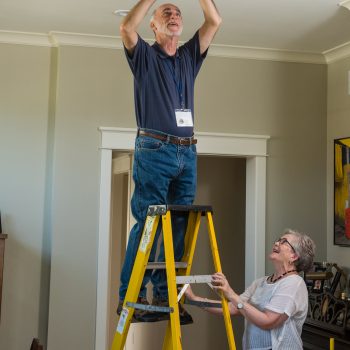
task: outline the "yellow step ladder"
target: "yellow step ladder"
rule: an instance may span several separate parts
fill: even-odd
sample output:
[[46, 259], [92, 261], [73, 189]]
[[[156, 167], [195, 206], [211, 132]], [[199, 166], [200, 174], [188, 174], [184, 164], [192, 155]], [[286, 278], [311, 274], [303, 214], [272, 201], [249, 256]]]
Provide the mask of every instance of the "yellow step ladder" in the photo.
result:
[[[111, 350], [122, 350], [125, 344], [128, 332], [135, 308], [141, 308], [153, 311], [168, 312], [170, 316], [165, 337], [163, 344], [163, 350], [182, 350], [180, 319], [178, 305], [178, 303], [183, 302], [181, 297], [184, 290], [178, 296], [177, 291], [177, 284], [198, 283], [205, 283], [210, 282], [210, 276], [190, 276], [193, 258], [198, 234], [201, 220], [201, 216], [205, 216], [207, 220], [207, 224], [214, 266], [216, 272], [222, 272], [212, 216], [212, 207], [196, 205], [189, 206], [173, 205], [155, 205], [149, 207], [143, 231], [123, 306], [113, 341]], [[161, 264], [166, 269], [169, 308], [148, 305], [136, 304], [144, 275], [147, 268], [161, 268]], [[175, 262], [174, 257], [173, 240], [171, 222], [171, 212], [175, 212], [188, 213], [188, 221], [185, 239], [185, 251], [181, 262]], [[165, 257], [165, 263], [147, 263], [161, 216]], [[223, 313], [229, 348], [231, 350], [236, 350], [230, 315], [227, 301], [220, 292]], [[178, 276], [175, 275], [177, 270]]]

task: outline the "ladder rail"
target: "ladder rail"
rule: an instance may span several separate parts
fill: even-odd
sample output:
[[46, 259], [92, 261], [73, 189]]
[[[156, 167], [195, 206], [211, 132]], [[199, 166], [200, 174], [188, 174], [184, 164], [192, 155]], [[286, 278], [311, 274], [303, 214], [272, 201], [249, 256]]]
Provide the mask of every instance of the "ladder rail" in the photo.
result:
[[[187, 226], [185, 238], [185, 247], [183, 256], [182, 261], [187, 263], [187, 269], [179, 271], [178, 275], [189, 275], [191, 271], [192, 263], [198, 235], [202, 213], [201, 211], [190, 211], [189, 213]], [[172, 338], [170, 323], [168, 323], [162, 349], [165, 350], [178, 350], [173, 348], [171, 342], [171, 336]], [[183, 303], [183, 298], [177, 301]]]
[[168, 323], [168, 327], [171, 332], [171, 339], [170, 343], [173, 350], [182, 350], [181, 337], [180, 318], [179, 314], [179, 310], [177, 306], [177, 294], [176, 281], [175, 264], [173, 243], [171, 221], [171, 215], [169, 210], [165, 215], [162, 216], [163, 233], [163, 237], [165, 257], [167, 276], [168, 293], [168, 297], [169, 307], [174, 308], [174, 312], [170, 314], [170, 320]]
[[134, 283], [130, 283], [124, 300], [123, 310], [119, 319], [112, 345], [112, 350], [120, 350], [124, 347], [126, 340], [132, 317], [135, 309], [125, 304], [129, 302], [135, 303], [138, 297], [145, 271], [158, 225], [159, 221], [159, 216], [147, 216], [146, 219], [137, 254], [130, 279]]
[[185, 239], [185, 249], [182, 261], [187, 263], [187, 268], [182, 274], [180, 271], [179, 275], [189, 275], [191, 271], [193, 260], [196, 245], [200, 226], [201, 218], [201, 212], [190, 212], [188, 222]]
[[[206, 213], [207, 220], [208, 230], [214, 265], [216, 272], [222, 272], [221, 264], [219, 256], [218, 246], [217, 244], [213, 221], [211, 211]], [[221, 297], [224, 320], [228, 341], [229, 349], [236, 350], [235, 342], [234, 337], [231, 319], [229, 310], [228, 303], [221, 290], [219, 293]]]

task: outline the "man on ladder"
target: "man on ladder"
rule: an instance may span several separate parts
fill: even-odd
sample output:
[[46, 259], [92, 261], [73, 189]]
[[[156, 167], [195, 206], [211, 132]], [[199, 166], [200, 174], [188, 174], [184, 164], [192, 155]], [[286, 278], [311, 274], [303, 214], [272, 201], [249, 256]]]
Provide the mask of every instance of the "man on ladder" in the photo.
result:
[[[131, 230], [124, 263], [121, 274], [121, 283], [119, 294], [118, 315], [122, 310], [124, 301], [146, 217], [149, 205], [159, 204], [192, 205], [195, 196], [196, 186], [196, 141], [193, 136], [194, 118], [194, 82], [212, 40], [221, 23], [221, 18], [212, 0], [199, 0], [204, 16], [204, 23], [189, 41], [178, 48], [179, 38], [183, 28], [182, 17], [179, 8], [171, 4], [163, 4], [154, 11], [150, 24], [155, 36], [156, 42], [151, 46], [138, 35], [137, 30], [155, 0], [140, 0], [127, 15], [120, 26], [120, 30], [128, 62], [134, 76], [135, 107], [138, 132], [136, 139], [133, 176], [135, 184], [135, 189], [131, 203], [132, 212], [137, 222]], [[168, 295], [165, 270], [148, 270], [142, 283], [138, 303], [147, 303], [145, 285], [151, 280], [153, 284], [153, 304], [163, 305], [167, 303]], [[176, 261], [180, 261], [184, 250], [184, 238], [187, 222], [186, 216], [176, 214], [172, 216], [173, 240]], [[157, 321], [163, 319], [158, 313], [141, 310], [135, 310], [133, 317], [134, 321]], [[191, 317], [181, 306], [180, 314], [181, 324], [193, 323]], [[157, 237], [150, 255], [150, 262], [155, 260]], [[164, 261], [164, 249], [161, 245], [158, 261]], [[160, 231], [158, 227], [157, 238]]]

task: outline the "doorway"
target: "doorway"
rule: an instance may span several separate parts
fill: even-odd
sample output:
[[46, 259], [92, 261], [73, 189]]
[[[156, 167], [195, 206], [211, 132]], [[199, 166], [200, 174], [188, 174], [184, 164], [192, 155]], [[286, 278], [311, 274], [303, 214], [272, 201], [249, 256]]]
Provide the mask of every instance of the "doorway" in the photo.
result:
[[[233, 288], [239, 292], [244, 291], [245, 271], [245, 204], [246, 160], [242, 158], [210, 156], [198, 156], [198, 170], [197, 193], [195, 204], [212, 205], [214, 212], [213, 217], [223, 271], [232, 283]], [[128, 221], [130, 208], [131, 182], [131, 161], [132, 155], [113, 151], [112, 179], [111, 220], [110, 285], [109, 342], [108, 349], [112, 342], [117, 319], [115, 314], [119, 284], [120, 271], [124, 258], [126, 242], [132, 223]], [[226, 348], [227, 344], [226, 334], [223, 320], [195, 308], [187, 306], [194, 319], [194, 324], [188, 327], [182, 327], [182, 340], [184, 348], [189, 349], [197, 347], [204, 350], [208, 350], [215, 346], [219, 348]], [[132, 324], [129, 331], [125, 350], [146, 350], [161, 349], [165, 331], [166, 321], [158, 324]], [[214, 270], [206, 224], [204, 219], [201, 224], [192, 270], [192, 274], [212, 274]], [[241, 347], [241, 341], [244, 324], [242, 318], [233, 318], [233, 326], [237, 349]], [[206, 297], [211, 297], [217, 299], [216, 295], [205, 285], [195, 285], [193, 290]]]
[[[197, 150], [200, 157], [211, 155], [223, 157], [235, 157], [244, 158], [246, 175], [245, 196], [245, 252], [249, 246], [249, 255], [245, 253], [245, 270], [244, 285], [246, 286], [257, 277], [265, 273], [265, 262], [264, 249], [260, 249], [265, 245], [265, 209], [267, 144], [268, 136], [260, 135], [249, 135], [217, 134], [200, 132], [195, 134], [198, 140]], [[101, 163], [100, 196], [99, 240], [98, 257], [97, 304], [96, 317], [96, 333], [95, 350], [108, 350], [109, 319], [108, 314], [111, 306], [109, 300], [109, 288], [111, 237], [110, 238], [112, 175], [112, 151], [129, 152], [133, 149], [136, 130], [132, 129], [101, 127]]]

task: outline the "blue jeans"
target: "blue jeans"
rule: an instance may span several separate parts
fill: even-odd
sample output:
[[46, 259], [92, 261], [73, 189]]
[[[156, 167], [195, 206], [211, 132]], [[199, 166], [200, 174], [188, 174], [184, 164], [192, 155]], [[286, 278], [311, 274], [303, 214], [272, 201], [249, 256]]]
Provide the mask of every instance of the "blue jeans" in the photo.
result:
[[[141, 237], [149, 205], [177, 204], [182, 205], [192, 205], [196, 190], [197, 158], [195, 145], [188, 146], [177, 145], [146, 136], [137, 136], [135, 144], [133, 175], [135, 187], [131, 202], [132, 213], [137, 222], [131, 230], [121, 275], [121, 282], [119, 292], [119, 300], [124, 300]], [[153, 287], [153, 297], [163, 300], [168, 296], [165, 270], [146, 271], [139, 296], [146, 297], [146, 284], [151, 280]], [[180, 261], [184, 252], [184, 240], [187, 224], [187, 216], [172, 213], [172, 228], [175, 260]], [[149, 261], [155, 261], [158, 240], [161, 229], [161, 224], [159, 224], [153, 246], [150, 255]], [[164, 261], [164, 247], [162, 241], [157, 261]], [[157, 131], [156, 134], [163, 134]]]

